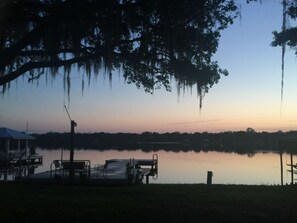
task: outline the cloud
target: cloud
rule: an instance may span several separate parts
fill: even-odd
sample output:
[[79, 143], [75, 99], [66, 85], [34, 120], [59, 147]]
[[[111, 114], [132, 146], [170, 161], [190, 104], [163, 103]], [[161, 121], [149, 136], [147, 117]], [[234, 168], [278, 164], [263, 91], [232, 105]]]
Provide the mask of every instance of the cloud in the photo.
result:
[[179, 122], [168, 123], [167, 125], [192, 125], [202, 123], [202, 124], [207, 123], [217, 123], [221, 121], [220, 119], [213, 119], [211, 120], [205, 120], [195, 121]]

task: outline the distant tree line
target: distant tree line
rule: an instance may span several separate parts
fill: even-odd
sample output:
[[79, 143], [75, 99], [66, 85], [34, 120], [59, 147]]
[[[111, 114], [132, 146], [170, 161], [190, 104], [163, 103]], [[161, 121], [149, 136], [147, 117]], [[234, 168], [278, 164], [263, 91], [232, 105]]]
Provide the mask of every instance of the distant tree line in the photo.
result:
[[[145, 132], [137, 134], [138, 133], [106, 133], [102, 132], [98, 133], [76, 133], [74, 139], [74, 144], [76, 149], [91, 149], [106, 150], [110, 149], [125, 150], [132, 150], [141, 149], [144, 151], [160, 150], [173, 151], [188, 151], [192, 150], [199, 151], [217, 151], [243, 153], [253, 153], [259, 150], [270, 151], [297, 152], [297, 131], [284, 132], [280, 131], [271, 133], [267, 132], [255, 132], [253, 129], [249, 128], [245, 131], [232, 131], [217, 133], [200, 132], [192, 133], [183, 133], [177, 132], [167, 133]], [[36, 139], [34, 143], [37, 147], [49, 149], [62, 148], [69, 149], [70, 141], [70, 133], [60, 133], [50, 132], [45, 134], [35, 134]]]

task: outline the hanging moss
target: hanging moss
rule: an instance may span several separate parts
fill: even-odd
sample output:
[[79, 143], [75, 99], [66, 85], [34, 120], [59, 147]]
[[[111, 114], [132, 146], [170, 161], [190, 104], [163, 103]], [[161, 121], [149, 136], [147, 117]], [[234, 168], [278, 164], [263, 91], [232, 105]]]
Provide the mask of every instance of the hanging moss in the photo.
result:
[[[91, 75], [105, 75], [111, 83], [113, 71], [121, 71], [127, 83], [134, 83], [138, 88], [143, 87], [145, 91], [152, 93], [157, 88], [163, 87], [167, 90], [171, 89], [170, 80], [175, 80], [178, 86], [182, 88], [191, 88], [197, 84], [197, 94], [200, 98], [200, 108], [203, 96], [222, 76], [228, 74], [211, 58], [217, 50], [221, 30], [225, 29], [238, 15], [237, 6], [233, 0], [198, 0], [152, 0], [146, 1], [140, 0], [130, 1], [112, 0], [100, 1], [92, 0], [70, 1], [20, 1], [6, 0], [0, 3], [0, 86], [6, 89], [5, 84], [30, 71], [35, 78], [40, 69], [47, 69], [53, 76], [62, 71], [64, 75], [64, 89], [70, 96], [71, 80], [71, 72], [83, 70], [87, 77], [89, 84]], [[84, 89], [84, 78], [82, 78], [82, 89]]]

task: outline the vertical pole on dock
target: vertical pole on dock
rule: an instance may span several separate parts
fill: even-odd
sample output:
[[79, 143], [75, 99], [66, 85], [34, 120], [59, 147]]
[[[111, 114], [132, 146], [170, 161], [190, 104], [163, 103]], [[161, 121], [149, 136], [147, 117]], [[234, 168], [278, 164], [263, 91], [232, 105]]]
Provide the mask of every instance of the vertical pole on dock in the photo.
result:
[[73, 120], [71, 120], [71, 136], [70, 151], [70, 161], [69, 176], [70, 182], [73, 179], [74, 175], [73, 163], [74, 157], [74, 141], [73, 143], [74, 139], [74, 129], [76, 125], [75, 121]]
[[9, 153], [10, 141], [8, 137], [6, 140], [6, 159], [5, 163], [4, 178], [4, 182], [7, 182], [8, 176], [9, 160]]
[[283, 187], [283, 161], [282, 156], [282, 152], [280, 149], [280, 162], [281, 176], [281, 184]]
[[77, 123], [73, 120], [71, 118], [67, 109], [66, 105], [64, 105], [66, 111], [70, 121], [71, 127], [71, 132], [70, 149], [69, 170], [69, 179], [71, 182], [74, 176], [73, 160], [74, 156], [74, 129], [77, 125]]
[[290, 154], [291, 168], [291, 183], [293, 186], [294, 182], [294, 177], [293, 174], [294, 176], [293, 169], [293, 156], [291, 152]]
[[18, 149], [17, 150], [19, 154], [18, 153], [19, 157], [19, 162], [18, 177], [21, 178], [22, 176], [22, 154], [20, 146], [20, 139], [18, 139], [18, 147], [17, 145]]

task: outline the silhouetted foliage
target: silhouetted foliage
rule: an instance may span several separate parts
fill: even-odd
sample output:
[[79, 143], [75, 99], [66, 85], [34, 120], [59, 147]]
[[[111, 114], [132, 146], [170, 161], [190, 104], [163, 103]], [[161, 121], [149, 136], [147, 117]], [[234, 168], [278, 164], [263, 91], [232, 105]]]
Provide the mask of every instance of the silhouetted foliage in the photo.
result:
[[[111, 149], [124, 150], [132, 150], [141, 149], [144, 151], [160, 150], [173, 151], [188, 151], [192, 150], [197, 151], [210, 151], [233, 152], [245, 154], [247, 153], [252, 154], [259, 150], [268, 151], [280, 151], [297, 153], [297, 131], [281, 132], [282, 131], [272, 133], [264, 132], [243, 131], [229, 132], [213, 133], [202, 132], [204, 133], [181, 133], [177, 132], [167, 133], [145, 132], [140, 134], [132, 133], [76, 133], [74, 144], [77, 149], [90, 149], [107, 150]], [[65, 148], [69, 148], [70, 138], [70, 133], [48, 133], [46, 134], [37, 134], [36, 136], [35, 145], [45, 149]]]
[[22, 75], [27, 75], [29, 82], [48, 73], [54, 77], [60, 72], [64, 72], [64, 83], [69, 92], [71, 71], [83, 69], [82, 83], [83, 89], [85, 80], [90, 81], [91, 74], [103, 73], [111, 78], [113, 70], [120, 70], [127, 83], [134, 83], [138, 87], [144, 86], [145, 91], [151, 92], [156, 88], [163, 86], [170, 91], [170, 81], [172, 76], [178, 85], [178, 89], [196, 85], [199, 96], [206, 92], [209, 88], [219, 80], [221, 75], [227, 75], [227, 71], [219, 67], [216, 61], [211, 60], [217, 49], [221, 30], [225, 29], [237, 15], [237, 7], [233, 0], [161, 0], [107, 0], [103, 1], [89, 0], [1, 0], [0, 7], [0, 85], [5, 90], [11, 81]]
[[[291, 47], [295, 50], [296, 50], [297, 42], [297, 27], [292, 25], [292, 24], [296, 24], [294, 23], [290, 23], [290, 26], [286, 26], [281, 32], [273, 31], [274, 37], [274, 41], [272, 42], [272, 46], [282, 46], [283, 44], [287, 44], [290, 48]], [[285, 12], [286, 20], [290, 20], [296, 21], [297, 17], [297, 1], [295, 0], [283, 0], [283, 4], [285, 4]]]

